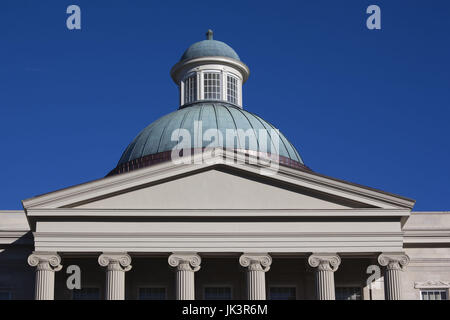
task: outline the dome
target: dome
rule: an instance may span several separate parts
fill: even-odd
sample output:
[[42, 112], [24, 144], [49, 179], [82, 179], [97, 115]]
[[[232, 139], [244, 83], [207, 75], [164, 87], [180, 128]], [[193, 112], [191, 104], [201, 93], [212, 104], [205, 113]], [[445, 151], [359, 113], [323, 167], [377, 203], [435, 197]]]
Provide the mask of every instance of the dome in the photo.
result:
[[[141, 131], [125, 150], [116, 168], [112, 173], [117, 173], [134, 169], [129, 167], [131, 163], [139, 167], [146, 166], [154, 163], [169, 160], [171, 151], [179, 143], [171, 139], [173, 131], [177, 129], [186, 129], [191, 134], [191, 145], [194, 146], [194, 121], [202, 121], [202, 135], [209, 129], [218, 129], [223, 137], [223, 141], [214, 143], [214, 147], [226, 148], [226, 130], [231, 129], [234, 133], [238, 128], [245, 131], [256, 132], [257, 145], [251, 145], [248, 141], [239, 141], [239, 138], [233, 140], [234, 150], [248, 150], [256, 152], [276, 154], [280, 156], [280, 163], [299, 168], [305, 167], [299, 154], [290, 142], [280, 132], [276, 133], [274, 126], [256, 115], [226, 102], [200, 102], [178, 110], [160, 118]], [[202, 141], [202, 147], [211, 146], [211, 141]], [[273, 134], [278, 134], [278, 144]], [[267, 134], [261, 135], [261, 130]]]
[[193, 44], [185, 51], [180, 60], [181, 61], [196, 58], [210, 56], [221, 56], [230, 58], [241, 61], [237, 53], [230, 46], [223, 42], [215, 40], [209, 39], [207, 40], [200, 41]]

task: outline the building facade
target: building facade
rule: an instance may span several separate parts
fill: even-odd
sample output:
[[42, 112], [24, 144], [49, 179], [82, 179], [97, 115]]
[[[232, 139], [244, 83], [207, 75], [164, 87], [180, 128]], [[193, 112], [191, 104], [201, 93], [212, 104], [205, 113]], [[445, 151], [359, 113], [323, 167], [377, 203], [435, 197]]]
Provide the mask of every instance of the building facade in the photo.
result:
[[207, 39], [190, 46], [170, 72], [179, 89], [180, 108], [157, 120], [141, 131], [125, 150], [116, 167], [106, 177], [25, 200], [21, 211], [0, 211], [0, 299], [181, 299], [246, 299], [253, 300], [276, 299], [355, 299], [373, 300], [388, 299], [448, 299], [450, 284], [450, 212], [413, 212], [414, 200], [319, 174], [306, 166], [293, 144], [270, 123], [243, 108], [243, 84], [249, 79], [249, 69], [230, 46], [213, 38], [212, 30], [207, 32]]

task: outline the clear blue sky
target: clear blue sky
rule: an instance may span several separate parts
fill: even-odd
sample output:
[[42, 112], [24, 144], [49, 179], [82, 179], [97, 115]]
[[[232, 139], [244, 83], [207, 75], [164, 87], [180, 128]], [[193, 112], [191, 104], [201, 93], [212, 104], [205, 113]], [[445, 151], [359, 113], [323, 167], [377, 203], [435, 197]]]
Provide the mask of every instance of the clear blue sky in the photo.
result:
[[[337, 1], [185, 1], [1, 0], [0, 5], [0, 209], [20, 209], [22, 199], [102, 177], [115, 167], [124, 149], [140, 130], [153, 121], [178, 107], [177, 89], [168, 72], [190, 44], [203, 39], [207, 28], [213, 29], [217, 40], [225, 41], [235, 49], [251, 70], [251, 77], [244, 87], [244, 104], [246, 109], [259, 115], [279, 128], [297, 148], [308, 166], [317, 172], [416, 199], [415, 210], [450, 210], [450, 40], [450, 1], [359, 1], [355, 0]], [[370, 31], [365, 27], [366, 7], [371, 4], [380, 5], [382, 13], [382, 30]], [[66, 7], [72, 4], [80, 5], [82, 12], [82, 31], [69, 31], [66, 27]]]

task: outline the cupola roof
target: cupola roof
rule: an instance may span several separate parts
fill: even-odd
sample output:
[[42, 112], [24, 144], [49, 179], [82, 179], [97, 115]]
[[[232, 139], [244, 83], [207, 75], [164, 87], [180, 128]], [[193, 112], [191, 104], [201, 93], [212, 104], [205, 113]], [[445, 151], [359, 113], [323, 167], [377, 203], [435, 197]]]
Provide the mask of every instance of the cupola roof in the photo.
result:
[[219, 56], [231, 58], [240, 61], [239, 57], [235, 50], [225, 43], [221, 41], [213, 40], [213, 34], [212, 30], [208, 30], [207, 34], [207, 39], [202, 41], [197, 42], [193, 44], [185, 51], [180, 60], [180, 61], [209, 56]]

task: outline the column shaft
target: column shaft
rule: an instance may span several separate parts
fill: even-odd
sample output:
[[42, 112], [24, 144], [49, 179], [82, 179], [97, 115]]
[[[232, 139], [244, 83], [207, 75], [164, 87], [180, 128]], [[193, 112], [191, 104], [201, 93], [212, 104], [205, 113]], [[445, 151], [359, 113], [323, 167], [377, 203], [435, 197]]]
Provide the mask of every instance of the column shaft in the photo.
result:
[[54, 279], [55, 275], [53, 270], [52, 270], [49, 265], [42, 268], [39, 264], [36, 271], [35, 300], [54, 300]]
[[387, 269], [385, 274], [385, 278], [386, 284], [385, 291], [386, 299], [389, 300], [400, 300], [401, 298], [401, 287], [400, 274], [400, 270], [391, 269], [391, 270]]
[[125, 274], [123, 270], [108, 270], [106, 280], [106, 300], [125, 300], [125, 288], [124, 284], [125, 280]]
[[316, 276], [315, 274], [316, 282], [316, 291], [317, 299], [320, 300], [335, 300], [335, 290], [334, 277], [334, 273], [333, 271], [323, 270], [316, 270]]
[[265, 277], [264, 271], [247, 271], [247, 296], [249, 300], [266, 300]]
[[179, 270], [179, 268], [176, 272], [176, 300], [195, 300], [195, 293], [194, 270]]

